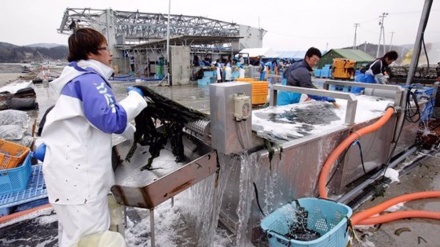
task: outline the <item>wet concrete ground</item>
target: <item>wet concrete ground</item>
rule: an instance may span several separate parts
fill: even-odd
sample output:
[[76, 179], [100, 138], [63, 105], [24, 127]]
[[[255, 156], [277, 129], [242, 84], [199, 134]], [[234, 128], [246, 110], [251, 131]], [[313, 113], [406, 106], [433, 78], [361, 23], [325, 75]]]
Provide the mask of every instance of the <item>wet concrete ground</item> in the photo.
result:
[[[361, 242], [354, 241], [352, 246], [397, 246], [440, 246], [440, 221], [424, 219], [407, 219], [383, 224], [379, 227], [373, 228], [359, 229], [358, 236], [361, 240]], [[354, 213], [367, 208], [374, 206], [381, 202], [400, 195], [413, 192], [436, 190], [440, 190], [440, 155], [435, 153], [428, 159], [424, 161], [406, 173], [400, 176], [400, 182], [390, 184], [385, 193], [385, 197], [379, 197], [372, 201], [368, 200], [358, 208], [354, 209]], [[207, 88], [200, 88], [194, 85], [184, 86], [176, 86], [170, 87], [166, 86], [158, 87], [156, 82], [143, 82], [142, 84], [150, 86], [155, 90], [163, 95], [189, 107], [205, 112], [209, 112], [209, 92]], [[40, 107], [39, 111], [29, 113], [40, 120], [42, 115], [46, 109], [54, 103], [54, 99], [50, 95], [49, 90], [46, 84], [36, 84], [37, 98]], [[428, 199], [405, 203], [400, 210], [417, 209], [425, 210], [440, 211], [440, 199]], [[111, 82], [112, 86], [118, 100], [125, 97], [127, 87], [132, 85], [141, 84], [133, 82]], [[409, 159], [415, 159], [415, 155], [409, 157]], [[398, 232], [399, 228], [402, 233], [397, 235]]]
[[[358, 237], [364, 242], [354, 242], [353, 246], [387, 246], [391, 247], [414, 246], [424, 246], [428, 247], [440, 246], [440, 221], [427, 219], [404, 219], [364, 229], [359, 227]], [[428, 191], [440, 191], [440, 155], [436, 153], [412, 169], [404, 173], [399, 177], [401, 181], [390, 184], [385, 193], [385, 197], [379, 197], [373, 200], [370, 199], [354, 211], [354, 213], [377, 205], [382, 202], [401, 195], [410, 193]], [[427, 210], [435, 212], [440, 212], [440, 198], [434, 199], [426, 199], [408, 202], [399, 208], [399, 210]], [[415, 158], [414, 156], [408, 158]]]

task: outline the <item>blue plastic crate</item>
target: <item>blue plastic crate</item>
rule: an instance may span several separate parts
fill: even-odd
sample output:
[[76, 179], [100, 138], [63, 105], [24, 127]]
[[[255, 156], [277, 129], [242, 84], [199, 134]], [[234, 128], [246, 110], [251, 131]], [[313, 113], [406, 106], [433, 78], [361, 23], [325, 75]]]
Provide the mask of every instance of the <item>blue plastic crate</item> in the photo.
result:
[[198, 79], [198, 86], [205, 86], [209, 84], [209, 79], [208, 79], [205, 77], [201, 79]]
[[321, 75], [321, 69], [314, 69], [313, 73], [315, 77], [319, 78]]
[[25, 205], [27, 203], [36, 201], [43, 198], [47, 198], [47, 192], [41, 165], [34, 165], [30, 167], [32, 170], [26, 189], [21, 191], [14, 192], [6, 194], [0, 195], [0, 216], [9, 214], [12, 207], [21, 205]]
[[307, 228], [320, 233], [321, 237], [317, 239], [309, 241], [301, 241], [284, 237], [289, 231], [289, 226], [297, 221], [295, 214], [297, 207], [295, 202], [287, 204], [276, 210], [264, 218], [261, 222], [261, 226], [268, 238], [269, 246], [273, 247], [284, 246], [332, 247], [337, 247], [346, 246], [348, 242], [348, 229], [347, 227], [348, 219], [352, 214], [352, 209], [343, 204], [323, 199], [313, 198], [302, 198], [298, 200], [301, 207], [304, 207], [308, 212]]
[[203, 74], [204, 72], [204, 77], [211, 77], [215, 76], [215, 71], [204, 71]]
[[31, 165], [32, 167], [30, 154], [28, 154], [23, 162], [20, 166], [10, 169], [0, 170], [0, 195], [14, 192], [18, 191], [25, 190], [32, 170]]

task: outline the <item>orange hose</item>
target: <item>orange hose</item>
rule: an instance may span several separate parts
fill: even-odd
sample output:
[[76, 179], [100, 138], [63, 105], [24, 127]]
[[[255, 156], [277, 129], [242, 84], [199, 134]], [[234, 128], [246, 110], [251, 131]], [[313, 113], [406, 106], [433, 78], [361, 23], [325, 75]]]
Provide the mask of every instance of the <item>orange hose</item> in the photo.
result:
[[[351, 223], [354, 225], [368, 225], [382, 223], [407, 218], [421, 218], [440, 219], [440, 213], [427, 211], [406, 211], [396, 212], [374, 217], [371, 216], [379, 213], [399, 203], [414, 200], [426, 198], [440, 197], [440, 191], [432, 191], [428, 192], [421, 192], [404, 195], [391, 199], [369, 209], [359, 212], [351, 217]], [[339, 156], [343, 153], [346, 148], [363, 135], [373, 132], [383, 126], [391, 117], [394, 112], [394, 108], [388, 108], [383, 116], [379, 120], [372, 124], [352, 133], [340, 144], [334, 150], [323, 165], [319, 178], [318, 184], [319, 194], [321, 198], [327, 199], [328, 195], [326, 185], [331, 168]]]
[[0, 217], [0, 224], [2, 224], [17, 218], [34, 212], [40, 210], [45, 209], [51, 207], [51, 204], [48, 203], [37, 207], [22, 211]]
[[360, 212], [356, 214], [351, 217], [351, 222], [354, 226], [358, 224], [362, 221], [391, 207], [399, 203], [413, 200], [431, 198], [440, 197], [440, 191], [429, 191], [427, 192], [418, 192], [404, 195], [393, 198], [380, 204], [373, 207]]
[[337, 159], [344, 151], [347, 148], [356, 140], [360, 138], [361, 136], [375, 131], [384, 125], [391, 117], [394, 112], [394, 108], [388, 108], [383, 116], [379, 120], [372, 124], [352, 133], [340, 144], [336, 148], [330, 155], [324, 164], [321, 171], [318, 184], [319, 194], [321, 198], [327, 199], [327, 193], [326, 184], [328, 179], [328, 175], [334, 163]]
[[440, 213], [438, 212], [424, 211], [414, 210], [410, 210], [412, 211], [401, 211], [397, 212], [389, 213], [375, 217], [371, 217], [360, 221], [355, 225], [371, 225], [389, 222], [392, 221], [408, 218], [424, 218], [440, 220]]

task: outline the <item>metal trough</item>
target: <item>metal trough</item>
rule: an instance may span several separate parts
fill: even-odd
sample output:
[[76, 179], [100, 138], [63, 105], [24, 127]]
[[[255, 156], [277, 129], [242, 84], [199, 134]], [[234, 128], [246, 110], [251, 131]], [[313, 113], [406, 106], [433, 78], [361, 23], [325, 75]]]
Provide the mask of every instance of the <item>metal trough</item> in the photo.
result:
[[[138, 145], [138, 148], [129, 162], [125, 161], [117, 167], [115, 173], [116, 183], [111, 190], [117, 202], [122, 205], [150, 209], [151, 246], [155, 246], [154, 209], [155, 207], [218, 171], [218, 161], [216, 151], [204, 144], [198, 139], [184, 133], [183, 143], [185, 155], [189, 160], [187, 164], [176, 163], [175, 158], [169, 148], [161, 151], [161, 155], [154, 160], [152, 164], [153, 171], [145, 170], [140, 172], [140, 168], [145, 165], [150, 155], [148, 151], [148, 146], [143, 147]], [[124, 158], [128, 152], [132, 144], [131, 142], [125, 142], [118, 145], [117, 149], [120, 158]]]

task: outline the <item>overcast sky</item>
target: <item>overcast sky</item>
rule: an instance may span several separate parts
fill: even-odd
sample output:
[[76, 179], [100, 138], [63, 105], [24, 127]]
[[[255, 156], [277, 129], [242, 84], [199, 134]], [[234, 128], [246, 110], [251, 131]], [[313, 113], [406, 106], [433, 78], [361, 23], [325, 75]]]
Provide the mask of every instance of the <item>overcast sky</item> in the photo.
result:
[[[357, 29], [357, 44], [366, 42], [373, 43], [378, 43], [380, 30], [379, 17], [383, 13], [389, 13], [384, 21], [385, 33], [385, 43], [395, 45], [410, 44], [414, 43], [425, 0], [285, 0], [171, 0], [171, 14], [178, 14], [200, 16], [262, 28], [268, 31], [263, 40], [263, 47], [269, 47], [276, 51], [287, 50], [305, 50], [312, 45], [323, 50], [348, 46], [352, 46], [354, 42], [355, 23], [361, 24]], [[57, 0], [3, 0], [0, 9], [0, 20], [1, 26], [0, 41], [20, 45], [25, 45], [37, 43], [48, 43], [67, 44], [67, 35], [57, 33], [65, 8], [84, 8], [103, 9], [110, 8], [117, 10], [167, 14], [169, 5], [167, 0]], [[428, 26], [425, 32], [425, 42], [440, 42], [440, 0], [435, 0], [432, 7]]]

